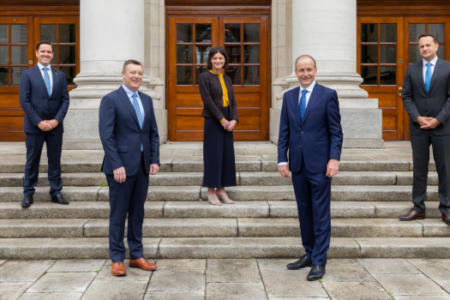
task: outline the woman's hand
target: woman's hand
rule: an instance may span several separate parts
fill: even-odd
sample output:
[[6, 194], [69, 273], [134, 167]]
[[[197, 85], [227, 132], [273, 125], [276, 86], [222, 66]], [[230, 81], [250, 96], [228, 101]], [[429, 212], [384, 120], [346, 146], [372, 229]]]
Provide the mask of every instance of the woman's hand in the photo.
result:
[[220, 122], [222, 126], [225, 130], [229, 130], [227, 129], [228, 127], [230, 122], [227, 120], [225, 119]]
[[228, 122], [228, 128], [226, 128], [226, 130], [231, 132], [232, 131], [233, 131], [236, 124], [237, 124], [236, 120], [232, 120]]

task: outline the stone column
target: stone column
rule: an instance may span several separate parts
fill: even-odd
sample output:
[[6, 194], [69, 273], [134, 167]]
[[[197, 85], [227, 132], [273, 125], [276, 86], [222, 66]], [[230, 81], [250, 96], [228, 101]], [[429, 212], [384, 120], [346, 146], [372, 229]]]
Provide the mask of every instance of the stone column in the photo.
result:
[[[64, 148], [78, 148], [87, 149], [100, 147], [98, 131], [98, 110], [101, 98], [109, 92], [119, 87], [122, 81], [121, 74], [123, 62], [128, 59], [135, 59], [141, 61], [145, 66], [144, 57], [145, 46], [144, 31], [144, 0], [80, 0], [80, 73], [75, 77], [76, 88], [70, 92], [70, 107], [64, 123], [65, 128], [64, 141]], [[148, 93], [158, 102], [159, 98], [152, 92], [149, 77], [145, 74], [142, 90]]]
[[[292, 26], [291, 30], [292, 38], [292, 51], [291, 62], [293, 67], [295, 59], [302, 54], [311, 54], [317, 61], [318, 70], [317, 81], [322, 84], [337, 90], [340, 102], [340, 106], [344, 136], [344, 147], [353, 147], [376, 148], [383, 147], [381, 120], [381, 112], [378, 108], [378, 99], [367, 99], [367, 92], [359, 87], [362, 79], [356, 72], [356, 0], [344, 0], [340, 1], [326, 0], [292, 0]], [[292, 70], [290, 75], [277, 83], [285, 90], [299, 84]], [[278, 99], [275, 104], [279, 106], [282, 95], [278, 95]]]

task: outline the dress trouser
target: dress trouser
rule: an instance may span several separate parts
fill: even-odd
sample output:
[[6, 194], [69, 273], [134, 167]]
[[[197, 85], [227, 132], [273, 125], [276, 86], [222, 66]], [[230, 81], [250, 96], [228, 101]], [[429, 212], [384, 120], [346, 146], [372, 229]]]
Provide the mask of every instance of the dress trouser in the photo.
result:
[[38, 180], [40, 159], [44, 142], [46, 142], [48, 163], [48, 179], [50, 186], [50, 195], [54, 196], [60, 192], [62, 188], [61, 171], [61, 157], [63, 134], [62, 130], [59, 128], [54, 128], [56, 129], [46, 132], [32, 134], [34, 133], [26, 133], [25, 141], [27, 150], [24, 177], [24, 185], [23, 187], [25, 196], [33, 196]]
[[106, 175], [109, 187], [110, 205], [109, 234], [109, 245], [110, 257], [113, 262], [123, 262], [126, 255], [126, 249], [123, 241], [124, 237], [125, 222], [128, 214], [128, 225], [127, 238], [130, 254], [130, 259], [134, 259], [143, 257], [142, 233], [142, 228], [144, 216], [144, 205], [147, 195], [149, 183], [149, 177], [145, 172], [144, 161], [141, 155], [141, 161], [138, 173], [132, 176], [127, 176], [125, 183], [117, 183], [114, 179], [114, 175]]
[[438, 192], [440, 204], [438, 209], [443, 213], [450, 213], [450, 135], [435, 135], [431, 130], [423, 133], [420, 135], [411, 135], [411, 141], [413, 157], [413, 185], [412, 196], [415, 210], [424, 213], [426, 208], [425, 203], [427, 188], [428, 168], [430, 152], [430, 145], [432, 145], [433, 155], [435, 162], [438, 175], [439, 185]]
[[331, 232], [330, 207], [331, 185], [331, 179], [322, 174], [309, 173], [305, 169], [298, 173], [292, 173], [292, 180], [297, 203], [298, 215], [300, 224], [301, 238], [307, 256], [312, 260], [312, 264], [317, 265], [325, 266], [327, 259], [327, 252], [329, 248]]

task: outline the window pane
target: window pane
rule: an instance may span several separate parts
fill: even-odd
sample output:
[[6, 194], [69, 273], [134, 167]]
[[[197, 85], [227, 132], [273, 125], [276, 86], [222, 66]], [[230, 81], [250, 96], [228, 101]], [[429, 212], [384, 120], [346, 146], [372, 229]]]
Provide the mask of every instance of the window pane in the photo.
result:
[[361, 41], [364, 42], [376, 42], [378, 41], [378, 37], [377, 28], [378, 28], [377, 24], [361, 24]]
[[421, 58], [418, 47], [417, 45], [409, 45], [409, 63], [414, 63], [420, 60]]
[[363, 84], [369, 85], [370, 84], [377, 84], [377, 67], [371, 66], [362, 66], [361, 69], [361, 75], [363, 79]]
[[240, 24], [225, 24], [225, 42], [240, 42], [241, 38], [240, 37]]
[[59, 31], [60, 38], [60, 42], [68, 43], [72, 43], [76, 42], [76, 29], [75, 24], [60, 24]]
[[260, 24], [244, 24], [244, 42], [259, 42], [260, 40]]
[[208, 70], [207, 67], [208, 66], [196, 66], [196, 82], [197, 86], [199, 83], [199, 78], [200, 74]]
[[4, 86], [8, 85], [8, 68], [0, 68], [0, 86]]
[[396, 46], [392, 45], [381, 45], [380, 48], [380, 62], [383, 63], [396, 63]]
[[245, 46], [244, 49], [244, 63], [259, 63], [259, 46]]
[[210, 43], [211, 41], [211, 24], [196, 24], [196, 42], [206, 42]]
[[445, 57], [444, 52], [445, 54], [444, 47], [443, 45], [440, 45], [438, 49], [437, 54], [438, 57], [443, 58]]
[[430, 24], [428, 25], [429, 33], [431, 34], [435, 37], [438, 42], [443, 42], [445, 41], [444, 30], [444, 24]]
[[259, 66], [245, 66], [244, 69], [244, 84], [259, 84]]
[[192, 24], [177, 24], [177, 30], [176, 28], [177, 34], [177, 42], [192, 42]]
[[41, 31], [41, 35], [40, 39], [43, 40], [47, 41], [52, 42], [52, 43], [57, 42], [57, 33], [56, 35], [57, 29], [56, 24], [44, 24], [40, 26]]
[[383, 42], [396, 42], [397, 38], [397, 34], [396, 25], [398, 24], [380, 24], [380, 41]]
[[196, 46], [196, 64], [207, 64], [208, 57], [209, 51], [211, 47], [209, 46]]
[[193, 57], [192, 50], [192, 46], [188, 45], [189, 46], [181, 45], [177, 45], [177, 63], [193, 63]]
[[395, 85], [396, 83], [396, 67], [392, 66], [384, 66], [380, 67], [380, 84], [385, 85]]
[[76, 67], [74, 66], [72, 67], [62, 67], [61, 66], [60, 71], [64, 72], [66, 76], [68, 86], [69, 85], [73, 85], [74, 83], [73, 79], [75, 78], [76, 74]]
[[240, 46], [226, 46], [226, 51], [229, 61], [229, 63], [241, 63], [241, 61], [240, 54], [241, 56], [240, 50]]
[[228, 66], [226, 70], [226, 74], [231, 78], [233, 85], [239, 85], [241, 84], [240, 73], [240, 66]]
[[11, 49], [11, 56], [12, 64], [27, 64], [27, 46], [12, 46]]
[[57, 55], [59, 51], [58, 52], [58, 47], [54, 45], [52, 46], [53, 54], [53, 59], [51, 60], [51, 64], [58, 64], [57, 58], [59, 56]]
[[0, 24], [0, 43], [8, 43], [8, 25], [6, 24]]
[[75, 52], [75, 46], [61, 46], [59, 47], [60, 51], [59, 63], [62, 64], [74, 64], [76, 63]]
[[361, 60], [362, 63], [376, 63], [378, 62], [377, 47], [379, 46], [375, 45], [362, 45]]
[[193, 72], [192, 67], [188, 66], [177, 66], [177, 84], [192, 84], [193, 82]]
[[412, 42], [417, 42], [418, 38], [420, 35], [425, 33], [425, 24], [409, 24], [409, 41]]
[[11, 33], [12, 43], [27, 43], [28, 37], [27, 25], [19, 24], [15, 24], [11, 25]]
[[26, 68], [24, 67], [13, 67], [12, 70], [12, 85], [19, 85], [22, 73]]
[[8, 46], [0, 46], [0, 64], [9, 64], [9, 63]]

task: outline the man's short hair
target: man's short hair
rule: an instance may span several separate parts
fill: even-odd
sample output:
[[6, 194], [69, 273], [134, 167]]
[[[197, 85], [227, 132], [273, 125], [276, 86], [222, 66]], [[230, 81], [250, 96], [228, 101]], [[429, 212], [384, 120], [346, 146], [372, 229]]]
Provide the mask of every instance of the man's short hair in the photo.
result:
[[38, 42], [36, 46], [36, 51], [38, 51], [41, 45], [50, 45], [52, 48], [52, 52], [53, 50], [53, 49], [51, 42], [44, 40], [42, 40]]
[[421, 34], [418, 39], [418, 41], [422, 38], [426, 37], [430, 37], [432, 38], [434, 43], [437, 43], [437, 41], [434, 35], [427, 33], [423, 34]]
[[305, 55], [301, 55], [295, 60], [294, 69], [295, 70], [296, 70], [296, 66], [298, 61], [302, 58], [306, 57], [310, 58], [313, 62], [314, 66], [314, 68], [318, 68], [316, 66], [316, 61], [312, 56], [308, 54], [303, 54]]
[[138, 65], [143, 67], [142, 63], [138, 61], [133, 59], [128, 59], [130, 60], [126, 60], [123, 65], [123, 71], [125, 71], [127, 65], [131, 64]]

